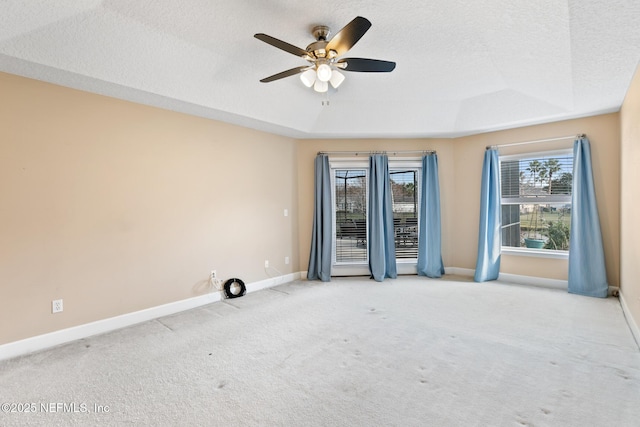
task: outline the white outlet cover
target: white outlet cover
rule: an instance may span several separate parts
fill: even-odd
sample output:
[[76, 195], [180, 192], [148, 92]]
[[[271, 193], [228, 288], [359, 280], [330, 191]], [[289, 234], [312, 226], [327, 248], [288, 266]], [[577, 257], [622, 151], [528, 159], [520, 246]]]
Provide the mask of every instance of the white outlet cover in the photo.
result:
[[56, 313], [64, 311], [63, 310], [63, 300], [61, 299], [57, 300], [53, 300], [52, 303], [52, 313]]

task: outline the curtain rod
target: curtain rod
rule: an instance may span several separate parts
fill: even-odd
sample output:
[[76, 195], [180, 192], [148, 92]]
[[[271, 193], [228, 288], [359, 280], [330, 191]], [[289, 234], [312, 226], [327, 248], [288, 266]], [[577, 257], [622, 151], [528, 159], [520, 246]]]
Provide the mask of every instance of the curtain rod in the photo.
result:
[[320, 151], [316, 154], [321, 155], [323, 154], [328, 155], [353, 155], [357, 156], [361, 155], [384, 154], [390, 155], [409, 154], [434, 154], [437, 152], [434, 150], [411, 150], [405, 151], [399, 150], [401, 151], [371, 151], [367, 152], [361, 151]]
[[578, 135], [573, 135], [561, 137], [545, 139], [528, 141], [519, 142], [502, 144], [486, 146], [487, 150], [494, 148], [505, 147], [510, 146], [523, 145], [537, 143], [548, 142], [567, 139], [575, 139], [587, 136], [584, 134], [576, 134]]

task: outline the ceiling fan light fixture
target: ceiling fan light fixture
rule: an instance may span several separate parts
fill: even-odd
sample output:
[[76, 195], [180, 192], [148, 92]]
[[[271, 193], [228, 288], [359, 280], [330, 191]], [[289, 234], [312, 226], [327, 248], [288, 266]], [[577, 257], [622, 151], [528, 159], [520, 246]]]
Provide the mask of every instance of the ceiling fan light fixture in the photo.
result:
[[314, 84], [314, 90], [317, 92], [324, 93], [322, 92], [327, 92], [328, 88], [328, 83], [319, 79], [317, 79]]
[[316, 72], [314, 69], [310, 69], [300, 74], [300, 78], [304, 85], [308, 87], [312, 87], [313, 86], [315, 81], [316, 81]]
[[319, 64], [316, 71], [318, 80], [319, 80], [326, 83], [327, 82], [331, 79], [332, 75], [332, 71], [329, 65], [325, 64]]
[[340, 85], [345, 79], [345, 75], [336, 70], [332, 70], [332, 75], [329, 81], [331, 84], [333, 88], [337, 89]]

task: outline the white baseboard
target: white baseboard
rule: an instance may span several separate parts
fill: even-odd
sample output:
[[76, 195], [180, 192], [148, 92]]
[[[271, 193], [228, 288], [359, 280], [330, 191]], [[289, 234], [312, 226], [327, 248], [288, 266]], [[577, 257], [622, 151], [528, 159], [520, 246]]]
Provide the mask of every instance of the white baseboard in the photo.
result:
[[[564, 280], [545, 278], [505, 273], [500, 273], [498, 279], [499, 282], [505, 282], [530, 286], [544, 287], [553, 289], [568, 290], [568, 281]], [[455, 267], [445, 267], [446, 274], [450, 274], [464, 276], [473, 277], [475, 273], [475, 269], [470, 269]], [[608, 286], [608, 295], [617, 296], [619, 295], [619, 287], [613, 286]]]
[[[211, 293], [121, 315], [33, 337], [0, 345], [0, 360], [12, 358], [77, 340], [91, 336], [108, 332], [154, 319], [188, 310], [225, 299], [222, 291], [213, 291]], [[293, 273], [256, 282], [245, 284], [247, 293], [253, 292], [296, 280], [300, 278], [300, 273]]]
[[245, 285], [246, 287], [246, 292], [249, 293], [254, 292], [286, 283], [298, 280], [302, 277], [300, 272], [295, 273], [291, 273], [286, 275], [270, 278], [256, 282], [253, 282]]
[[[567, 280], [560, 280], [536, 277], [512, 274], [504, 273], [499, 273], [498, 281], [524, 285], [567, 290]], [[458, 275], [460, 276], [473, 277], [475, 273], [475, 269], [471, 269], [456, 267], [445, 267], [446, 274]]]
[[445, 267], [445, 274], [473, 277], [475, 272], [475, 270], [474, 269], [470, 269], [457, 267]]
[[628, 325], [637, 344], [640, 350], [640, 328], [639, 324], [632, 314], [626, 302], [623, 292], [619, 292], [619, 300], [625, 317]]
[[[568, 281], [564, 280], [545, 278], [504, 273], [500, 273], [499, 276], [498, 281], [524, 285], [548, 288], [568, 291]], [[608, 295], [617, 297], [619, 294], [619, 287], [613, 286], [608, 286]]]
[[505, 273], [500, 273], [497, 281], [524, 285], [548, 288], [554, 289], [567, 290], [568, 288], [568, 280], [562, 280], [529, 276], [520, 275]]

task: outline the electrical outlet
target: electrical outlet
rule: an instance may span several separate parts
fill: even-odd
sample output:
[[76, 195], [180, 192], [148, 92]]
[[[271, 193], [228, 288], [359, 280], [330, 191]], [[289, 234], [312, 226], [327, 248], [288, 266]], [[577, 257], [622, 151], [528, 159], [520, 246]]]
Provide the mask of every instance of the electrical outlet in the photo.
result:
[[265, 260], [264, 265], [265, 268], [269, 268], [269, 261], [267, 260]]
[[53, 300], [52, 303], [52, 313], [56, 313], [64, 311], [63, 310], [63, 300], [61, 299], [57, 299], [59, 300]]
[[287, 265], [289, 264], [289, 257], [287, 257], [289, 256], [285, 257], [284, 261], [286, 266]]
[[284, 217], [288, 217], [288, 209], [284, 209]]
[[211, 280], [215, 280], [217, 278], [217, 274], [216, 270], [211, 270], [211, 274], [210, 276]]

